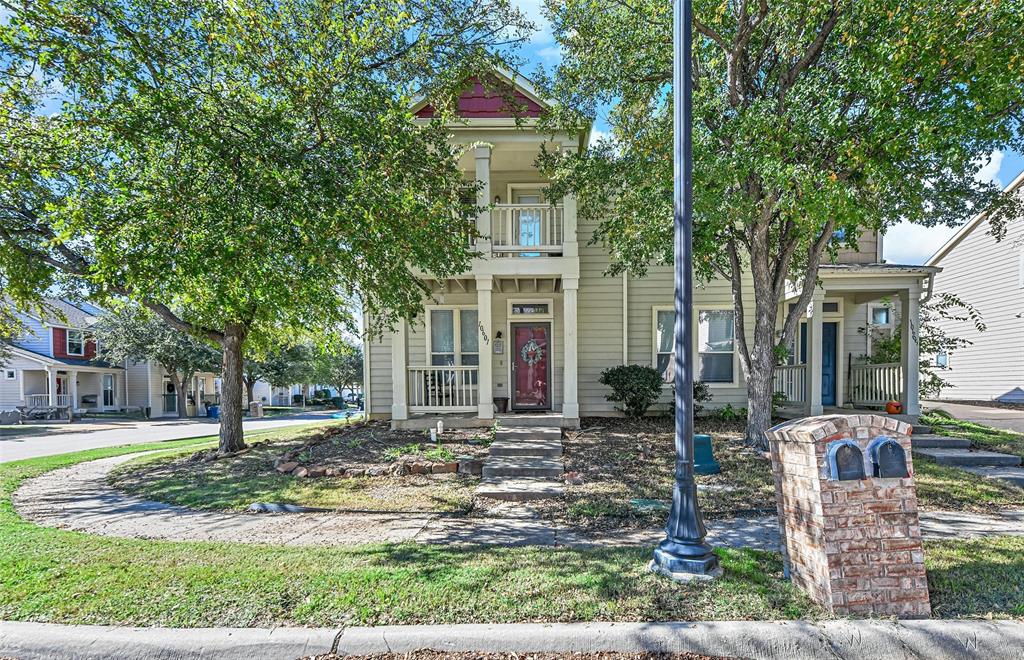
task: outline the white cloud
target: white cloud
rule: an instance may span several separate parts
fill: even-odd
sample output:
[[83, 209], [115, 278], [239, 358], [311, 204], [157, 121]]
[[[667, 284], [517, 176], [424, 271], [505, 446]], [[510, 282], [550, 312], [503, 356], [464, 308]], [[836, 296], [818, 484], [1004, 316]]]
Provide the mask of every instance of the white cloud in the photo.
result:
[[596, 144], [600, 140], [609, 137], [609, 132], [593, 128], [590, 134], [589, 146]]
[[557, 61], [561, 60], [563, 52], [560, 44], [556, 44], [539, 49], [536, 52], [537, 56], [546, 60]]
[[[553, 37], [550, 24], [544, 14], [544, 0], [513, 0], [518, 9], [523, 12], [526, 18], [533, 23], [537, 29], [530, 37], [530, 42], [535, 45], [540, 44], [546, 44], [553, 41]], [[547, 55], [539, 54], [543, 57], [548, 57]]]
[[981, 165], [981, 169], [975, 174], [975, 178], [979, 181], [985, 183], [994, 183], [1001, 187], [1005, 185], [998, 176], [1005, 154], [1003, 151], [996, 150], [989, 155], [986, 162], [985, 158], [980, 159], [975, 163]]
[[916, 265], [925, 263], [959, 228], [942, 226], [928, 227], [906, 222], [902, 222], [889, 229], [883, 240], [883, 256], [888, 263]]
[[[890, 229], [884, 238], [883, 251], [885, 260], [891, 263], [908, 264], [923, 264], [955, 234], [959, 227], [948, 227], [944, 226], [926, 227], [905, 222], [901, 222]], [[981, 167], [975, 175], [976, 180], [985, 183], [993, 183], [1001, 187], [1005, 185], [998, 176], [1005, 155], [1003, 151], [995, 150], [986, 157], [981, 158], [974, 162]]]

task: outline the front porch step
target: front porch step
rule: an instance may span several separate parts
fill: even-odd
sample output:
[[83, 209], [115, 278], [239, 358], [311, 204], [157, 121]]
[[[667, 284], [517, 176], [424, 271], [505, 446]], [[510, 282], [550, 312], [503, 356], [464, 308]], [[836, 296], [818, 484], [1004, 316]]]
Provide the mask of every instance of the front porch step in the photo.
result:
[[477, 496], [506, 501], [521, 502], [559, 497], [565, 492], [561, 482], [548, 479], [527, 477], [511, 479], [506, 478], [494, 479], [483, 479], [475, 491]]
[[495, 435], [495, 444], [500, 443], [519, 443], [529, 441], [542, 441], [560, 444], [562, 435], [561, 429], [557, 427], [545, 426], [531, 427], [499, 428]]
[[1018, 487], [1024, 488], [1024, 468], [1018, 467], [964, 467], [966, 471], [976, 474], [985, 478], [1008, 483]]
[[568, 426], [574, 427], [578, 424], [578, 420], [567, 420], [560, 414], [554, 413], [518, 413], [516, 414], [498, 414], [495, 418], [499, 425], [499, 429], [513, 429], [525, 427], [537, 428], [537, 427], [560, 428]]
[[929, 426], [923, 425], [912, 425], [912, 436], [925, 435], [933, 435], [933, 428]]
[[563, 466], [560, 460], [548, 458], [512, 456], [491, 456], [484, 463], [482, 476], [484, 480], [501, 477], [506, 478], [514, 478], [527, 477], [557, 479], [563, 475]]
[[913, 449], [934, 448], [961, 449], [968, 449], [971, 445], [971, 440], [964, 438], [955, 438], [932, 434], [915, 434], [912, 435], [911, 440]]
[[970, 466], [975, 467], [1014, 467], [1020, 465], [1023, 460], [1018, 456], [986, 451], [973, 451], [966, 449], [938, 448], [926, 448], [918, 449], [914, 448], [915, 452], [933, 459], [937, 464], [958, 467]]
[[490, 445], [490, 453], [491, 457], [532, 457], [558, 459], [562, 454], [562, 444], [560, 439], [551, 440], [541, 439], [536, 440], [530, 439], [522, 440], [497, 440]]

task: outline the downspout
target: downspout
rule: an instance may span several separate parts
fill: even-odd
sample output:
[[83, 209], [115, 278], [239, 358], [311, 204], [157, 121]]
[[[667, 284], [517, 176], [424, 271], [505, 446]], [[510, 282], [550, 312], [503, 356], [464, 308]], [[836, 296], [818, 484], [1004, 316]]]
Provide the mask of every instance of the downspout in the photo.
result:
[[628, 364], [628, 271], [623, 271], [622, 278], [622, 364]]

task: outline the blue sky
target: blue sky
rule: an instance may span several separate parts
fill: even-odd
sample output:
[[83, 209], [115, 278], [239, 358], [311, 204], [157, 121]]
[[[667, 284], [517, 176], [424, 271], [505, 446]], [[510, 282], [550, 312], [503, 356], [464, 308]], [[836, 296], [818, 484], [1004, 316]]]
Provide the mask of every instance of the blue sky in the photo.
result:
[[[922, 264], [944, 244], [958, 227], [924, 227], [902, 223], [890, 229], [883, 241], [884, 258], [891, 263]], [[542, 0], [519, 0], [517, 4], [540, 29], [533, 36], [531, 40], [520, 49], [519, 55], [527, 61], [521, 72], [529, 77], [539, 65], [550, 67], [560, 60], [560, 51], [551, 33], [549, 25], [542, 15]], [[995, 182], [1004, 188], [1024, 170], [1024, 155], [1011, 151], [993, 153], [977, 175], [979, 179]], [[607, 131], [606, 117], [598, 116], [595, 125], [595, 136]]]

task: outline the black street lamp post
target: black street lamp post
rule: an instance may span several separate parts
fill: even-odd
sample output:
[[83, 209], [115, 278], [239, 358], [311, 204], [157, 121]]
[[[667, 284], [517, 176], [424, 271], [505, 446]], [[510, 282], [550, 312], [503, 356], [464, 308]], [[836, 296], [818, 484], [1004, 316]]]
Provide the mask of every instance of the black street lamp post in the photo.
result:
[[692, 275], [692, 70], [692, 0], [675, 0], [674, 13], [674, 260], [675, 271], [674, 294], [675, 315], [674, 338], [675, 433], [676, 465], [672, 504], [666, 528], [666, 537], [655, 550], [651, 569], [677, 580], [718, 577], [722, 571], [710, 545], [704, 541], [706, 532], [698, 505], [694, 472], [693, 424]]

